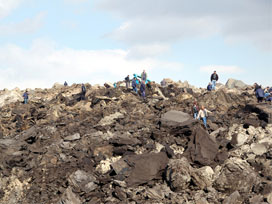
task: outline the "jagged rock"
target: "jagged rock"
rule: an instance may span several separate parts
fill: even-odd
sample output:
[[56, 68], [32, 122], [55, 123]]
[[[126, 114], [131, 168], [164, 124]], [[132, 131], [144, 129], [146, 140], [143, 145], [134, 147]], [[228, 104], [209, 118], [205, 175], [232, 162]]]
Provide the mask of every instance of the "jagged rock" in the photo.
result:
[[103, 118], [99, 121], [98, 125], [102, 126], [111, 125], [113, 123], [114, 123], [115, 120], [119, 118], [123, 118], [124, 117], [123, 113], [117, 112], [115, 113], [110, 115]]
[[247, 85], [243, 82], [241, 80], [229, 79], [227, 80], [229, 81], [227, 81], [225, 86], [230, 89], [236, 88], [243, 89], [247, 87], [249, 85]]
[[78, 133], [73, 134], [75, 135], [68, 136], [64, 138], [64, 141], [73, 141], [81, 139], [80, 138], [80, 134]]
[[80, 204], [82, 203], [77, 195], [73, 193], [71, 188], [69, 187], [68, 187], [62, 197], [58, 203], [59, 204]]
[[73, 188], [77, 188], [86, 193], [88, 193], [96, 189], [97, 187], [96, 183], [95, 185], [96, 179], [93, 175], [92, 175], [80, 170], [78, 170], [72, 174], [69, 178], [69, 182], [75, 187]]
[[22, 92], [21, 92], [17, 90], [13, 90], [9, 91], [10, 90], [6, 90], [1, 93], [0, 94], [0, 107], [4, 107], [3, 106], [8, 104], [17, 102], [18, 101], [23, 101]]
[[162, 115], [161, 120], [162, 125], [171, 126], [183, 126], [191, 124], [193, 121], [192, 117], [188, 114], [180, 111], [172, 110]]
[[217, 143], [214, 138], [209, 135], [205, 130], [200, 127], [197, 127], [194, 131], [190, 138], [190, 143], [189, 141], [188, 147], [185, 153], [185, 155], [188, 159], [193, 161], [204, 166], [209, 165], [215, 165], [215, 159], [218, 153], [219, 147]]
[[223, 204], [241, 204], [243, 203], [241, 197], [241, 196], [238, 191], [233, 192], [228, 198], [226, 198], [223, 202]]
[[255, 144], [251, 144], [251, 149], [255, 155], [262, 155], [267, 152], [267, 148], [265, 144], [261, 143], [259, 144], [253, 143]]
[[272, 192], [270, 192], [266, 197], [268, 203], [271, 204], [272, 204]]
[[166, 180], [172, 191], [179, 192], [183, 190], [187, 189], [191, 181], [191, 174], [192, 168], [188, 161], [184, 156], [183, 158], [169, 161], [168, 166], [166, 172]]
[[138, 155], [132, 155], [126, 156], [115, 164], [112, 165], [119, 177], [126, 176], [125, 180], [127, 184], [128, 187], [135, 186], [145, 183], [151, 180], [156, 178], [160, 178], [162, 175], [162, 173], [166, 166], [168, 162], [168, 158], [164, 152], [159, 152], [161, 153], [154, 153]]
[[204, 189], [212, 186], [214, 179], [214, 172], [212, 168], [208, 166], [198, 169], [194, 170], [191, 175], [192, 175], [192, 179], [193, 181], [200, 189]]
[[248, 134], [244, 133], [237, 133], [239, 134], [234, 134], [232, 137], [231, 144], [235, 146], [240, 146], [242, 145], [248, 140], [249, 136]]
[[172, 193], [172, 192], [168, 186], [164, 185], [158, 185], [152, 188], [149, 188], [146, 193], [148, 198], [153, 199], [159, 201], [163, 200], [164, 198], [170, 196], [168, 195]]
[[257, 181], [257, 175], [256, 173], [247, 162], [239, 158], [231, 158], [227, 160], [226, 160], [222, 167], [221, 171], [219, 175], [216, 179], [214, 185], [214, 187], [218, 190], [222, 192], [230, 192], [238, 191], [241, 193], [246, 193], [250, 192], [252, 188]]

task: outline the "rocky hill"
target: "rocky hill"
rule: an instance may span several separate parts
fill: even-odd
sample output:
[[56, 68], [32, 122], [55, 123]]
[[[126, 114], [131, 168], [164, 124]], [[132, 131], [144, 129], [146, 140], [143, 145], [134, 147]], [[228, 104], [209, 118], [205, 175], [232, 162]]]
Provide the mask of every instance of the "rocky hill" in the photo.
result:
[[[87, 85], [86, 100], [81, 101], [79, 95], [81, 86], [76, 84], [66, 87], [56, 85], [50, 89], [41, 89], [29, 90], [30, 98], [29, 104], [22, 104], [22, 91], [18, 89], [0, 91], [0, 97], [0, 162], [0, 203], [5, 204], [74, 204], [123, 203], [216, 204], [237, 204], [241, 203], [256, 204], [272, 203], [272, 127], [271, 123], [272, 109], [270, 104], [257, 104], [251, 87], [243, 85], [233, 85], [234, 81], [230, 81], [227, 86], [222, 85], [215, 91], [211, 92], [193, 87], [187, 83], [177, 82], [168, 79], [166, 88], [153, 83], [151, 89], [147, 89], [147, 99], [143, 100], [140, 96], [122, 86], [121, 81], [116, 88]], [[191, 108], [194, 100], [205, 106], [212, 112], [208, 119], [208, 127], [206, 130], [201, 121], [194, 120], [191, 115]]]

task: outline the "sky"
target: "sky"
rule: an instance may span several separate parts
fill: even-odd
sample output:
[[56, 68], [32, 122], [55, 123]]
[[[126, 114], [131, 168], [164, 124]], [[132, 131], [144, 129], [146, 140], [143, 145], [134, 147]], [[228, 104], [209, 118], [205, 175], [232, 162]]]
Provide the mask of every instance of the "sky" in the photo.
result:
[[259, 83], [265, 86], [272, 86], [272, 0], [266, 0], [136, 0], [0, 0], [0, 89], [18, 87], [22, 89], [29, 88], [43, 88], [52, 87], [55, 82], [62, 83], [66, 80], [69, 84], [78, 83], [103, 84], [105, 82], [112, 82], [124, 80], [127, 75], [140, 74], [145, 69], [149, 79], [158, 83], [164, 78], [170, 78], [176, 81], [187, 81], [191, 84], [200, 87], [206, 87], [213, 71], [216, 70], [219, 76], [219, 82], [225, 84], [229, 78], [239, 79], [248, 84]]

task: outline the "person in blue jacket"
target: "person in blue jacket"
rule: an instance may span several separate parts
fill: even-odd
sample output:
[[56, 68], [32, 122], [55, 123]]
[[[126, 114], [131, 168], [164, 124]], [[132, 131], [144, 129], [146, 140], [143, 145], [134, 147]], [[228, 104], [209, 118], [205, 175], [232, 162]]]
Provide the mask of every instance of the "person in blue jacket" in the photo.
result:
[[27, 90], [26, 90], [23, 95], [24, 100], [24, 104], [27, 104], [28, 102], [29, 95]]
[[208, 92], [209, 91], [212, 91], [212, 84], [210, 82], [207, 87]]
[[258, 103], [262, 102], [264, 98], [265, 94], [264, 91], [261, 86], [256, 83], [255, 84], [255, 89], [254, 89], [256, 97], [258, 101]]

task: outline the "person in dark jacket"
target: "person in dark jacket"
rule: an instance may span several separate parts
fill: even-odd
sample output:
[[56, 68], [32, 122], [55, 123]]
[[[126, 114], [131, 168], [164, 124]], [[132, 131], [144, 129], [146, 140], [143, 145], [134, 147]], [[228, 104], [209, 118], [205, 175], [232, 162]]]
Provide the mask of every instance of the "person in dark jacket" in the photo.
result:
[[68, 84], [65, 80], [64, 85], [65, 87], [69, 85]]
[[132, 84], [133, 92], [134, 90], [137, 94], [138, 93], [137, 90], [137, 81], [136, 83], [137, 80], [135, 76], [132, 80]]
[[195, 101], [192, 108], [192, 111], [194, 119], [197, 119], [198, 113], [199, 111], [199, 107], [196, 101]]
[[145, 90], [146, 86], [145, 85], [145, 81], [142, 80], [140, 87], [141, 96], [142, 96], [144, 100], [145, 98]]
[[264, 98], [265, 94], [264, 91], [261, 86], [255, 83], [255, 89], [254, 89], [256, 97], [258, 101], [258, 103], [262, 102]]
[[210, 82], [207, 87], [207, 90], [210, 91], [212, 90], [212, 84]]
[[24, 104], [27, 104], [28, 103], [29, 95], [27, 90], [26, 90], [23, 95], [24, 100]]
[[81, 100], [85, 100], [86, 90], [86, 88], [84, 84], [82, 82], [81, 91]]
[[126, 88], [128, 89], [130, 86], [130, 79], [128, 74], [126, 78], [125, 77]]
[[211, 76], [211, 80], [210, 78], [212, 85], [212, 90], [215, 90], [216, 85], [216, 81], [217, 82], [219, 78], [217, 73], [216, 72], [215, 70], [214, 72]]

